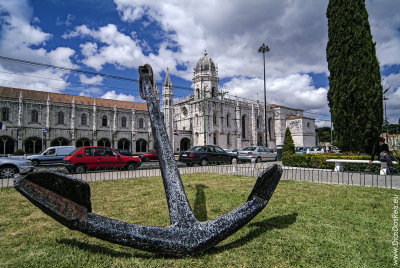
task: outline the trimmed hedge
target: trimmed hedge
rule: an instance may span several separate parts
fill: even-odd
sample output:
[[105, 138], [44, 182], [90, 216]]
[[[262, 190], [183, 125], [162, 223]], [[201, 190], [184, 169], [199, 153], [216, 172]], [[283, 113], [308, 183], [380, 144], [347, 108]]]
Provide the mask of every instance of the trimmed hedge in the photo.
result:
[[17, 156], [21, 155], [24, 155], [25, 153], [25, 151], [24, 151], [20, 149], [16, 151], [12, 154], [15, 155], [19, 155]]
[[[287, 166], [300, 167], [314, 168], [329, 169], [334, 169], [335, 163], [326, 162], [327, 159], [339, 159], [362, 160], [370, 160], [370, 155], [348, 155], [333, 153], [326, 153], [324, 154], [301, 154], [289, 155], [282, 158], [282, 163]], [[379, 172], [380, 166], [376, 164], [361, 164], [343, 163], [344, 169], [348, 171], [360, 171], [360, 170], [368, 172]]]

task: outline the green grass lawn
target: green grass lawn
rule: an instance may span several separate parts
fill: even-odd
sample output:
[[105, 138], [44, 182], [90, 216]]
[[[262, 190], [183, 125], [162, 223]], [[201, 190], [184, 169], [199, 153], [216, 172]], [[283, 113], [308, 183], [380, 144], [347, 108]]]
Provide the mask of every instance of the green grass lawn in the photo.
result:
[[[167, 257], [113, 244], [70, 230], [43, 213], [12, 188], [0, 188], [0, 266], [25, 267], [222, 267], [272, 267], [308, 266], [387, 267], [393, 264], [393, 248], [391, 244], [393, 223], [391, 218], [393, 203], [393, 195], [400, 193], [396, 190], [352, 186], [332, 185], [293, 181], [281, 181], [266, 208], [246, 226], [214, 248], [196, 256], [187, 256], [178, 258]], [[139, 179], [95, 182], [91, 183], [93, 212], [105, 216], [133, 223], [162, 226], [169, 225], [168, 210], [161, 178], [145, 178]], [[192, 174], [182, 176], [188, 198], [198, 219], [204, 221], [224, 214], [245, 202], [255, 182], [255, 178], [212, 174]]]

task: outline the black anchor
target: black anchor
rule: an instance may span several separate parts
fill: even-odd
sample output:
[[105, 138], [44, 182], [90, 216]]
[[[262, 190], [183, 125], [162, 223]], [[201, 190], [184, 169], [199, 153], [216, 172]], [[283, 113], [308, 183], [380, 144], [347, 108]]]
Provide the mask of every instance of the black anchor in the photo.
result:
[[246, 202], [227, 214], [206, 222], [199, 222], [195, 217], [186, 196], [178, 168], [173, 155], [173, 150], [169, 141], [165, 126], [160, 114], [159, 106], [153, 88], [153, 76], [151, 66], [147, 64], [139, 67], [140, 79], [140, 94], [147, 102], [155, 144], [159, 157], [159, 162], [168, 204], [171, 225], [166, 227], [146, 226], [119, 221], [92, 213], [90, 198], [90, 187], [85, 181], [58, 173], [51, 172], [41, 173], [32, 173], [25, 176], [17, 175], [14, 180], [14, 187], [23, 195], [44, 212], [67, 227], [110, 242], [148, 251], [171, 255], [179, 255], [196, 253], [210, 248], [234, 233], [256, 216], [266, 206], [274, 191], [280, 179], [282, 172], [281, 166], [275, 164], [264, 171], [258, 178]]

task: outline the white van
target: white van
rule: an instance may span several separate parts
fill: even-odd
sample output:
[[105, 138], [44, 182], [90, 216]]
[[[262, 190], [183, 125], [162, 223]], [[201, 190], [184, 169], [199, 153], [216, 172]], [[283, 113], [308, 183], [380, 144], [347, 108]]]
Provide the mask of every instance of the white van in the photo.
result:
[[74, 146], [53, 146], [55, 147], [50, 147], [48, 148], [43, 152], [39, 155], [33, 155], [26, 158], [30, 160], [31, 160], [34, 166], [37, 166], [41, 164], [60, 164], [62, 163], [65, 156], [66, 156], [76, 149], [76, 147]]

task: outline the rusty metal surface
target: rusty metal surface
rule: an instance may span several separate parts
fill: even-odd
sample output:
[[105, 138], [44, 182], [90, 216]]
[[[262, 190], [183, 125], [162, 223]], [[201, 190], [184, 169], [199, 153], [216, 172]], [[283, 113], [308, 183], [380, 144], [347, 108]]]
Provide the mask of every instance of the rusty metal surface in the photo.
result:
[[18, 175], [15, 179], [15, 188], [46, 213], [67, 227], [107, 241], [148, 251], [171, 255], [191, 254], [209, 249], [237, 231], [257, 215], [266, 206], [276, 187], [282, 174], [282, 168], [278, 165], [272, 165], [259, 176], [252, 191], [249, 196], [247, 202], [227, 214], [212, 220], [201, 222], [197, 220], [193, 213], [186, 196], [178, 168], [173, 155], [173, 151], [160, 112], [153, 87], [152, 71], [150, 65], [140, 67], [140, 75], [141, 95], [147, 102], [155, 144], [159, 156], [159, 160], [169, 211], [171, 225], [166, 227], [145, 226], [120, 221], [104, 217], [91, 212], [90, 195], [90, 189], [87, 183], [78, 179], [55, 173], [33, 173], [23, 177]]

